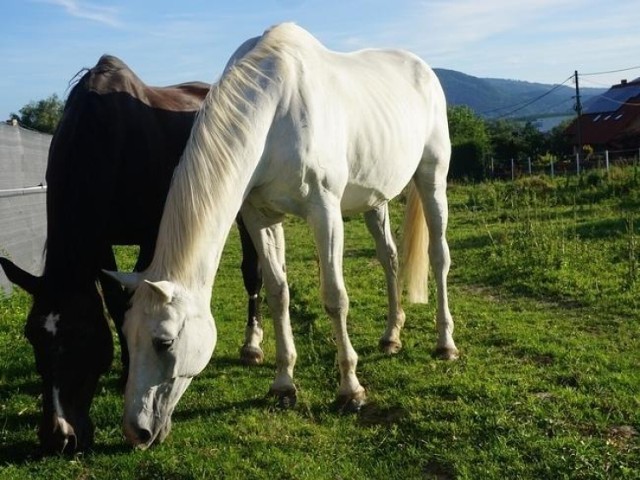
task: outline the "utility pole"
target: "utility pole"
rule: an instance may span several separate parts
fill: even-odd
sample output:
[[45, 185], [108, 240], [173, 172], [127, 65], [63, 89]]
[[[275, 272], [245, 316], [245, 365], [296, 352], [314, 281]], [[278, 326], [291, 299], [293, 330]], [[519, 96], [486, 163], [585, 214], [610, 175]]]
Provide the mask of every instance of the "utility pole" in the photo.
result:
[[578, 148], [577, 155], [578, 169], [579, 171], [580, 154], [581, 156], [582, 148], [581, 127], [580, 118], [582, 114], [582, 108], [580, 96], [579, 82], [579, 78], [578, 71], [574, 70], [574, 75], [576, 95], [575, 97], [576, 101], [575, 106], [575, 110], [577, 114], [577, 123], [576, 121], [577, 128], [577, 138]]

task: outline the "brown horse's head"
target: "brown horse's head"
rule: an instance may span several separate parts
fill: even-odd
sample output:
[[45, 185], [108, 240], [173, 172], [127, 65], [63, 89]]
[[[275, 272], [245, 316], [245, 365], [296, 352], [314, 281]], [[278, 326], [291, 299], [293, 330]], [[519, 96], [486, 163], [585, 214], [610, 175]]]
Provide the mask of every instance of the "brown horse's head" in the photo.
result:
[[73, 292], [67, 290], [45, 288], [43, 277], [36, 277], [24, 271], [5, 258], [0, 258], [0, 262], [9, 280], [33, 295], [33, 304], [26, 322], [25, 333], [34, 350], [36, 367], [42, 379], [42, 415], [38, 434], [43, 450], [47, 453], [70, 453], [86, 449], [92, 444], [94, 428], [89, 416], [89, 410], [100, 375], [109, 369], [113, 354], [113, 343], [111, 333], [103, 311], [102, 301], [94, 285], [81, 291]]

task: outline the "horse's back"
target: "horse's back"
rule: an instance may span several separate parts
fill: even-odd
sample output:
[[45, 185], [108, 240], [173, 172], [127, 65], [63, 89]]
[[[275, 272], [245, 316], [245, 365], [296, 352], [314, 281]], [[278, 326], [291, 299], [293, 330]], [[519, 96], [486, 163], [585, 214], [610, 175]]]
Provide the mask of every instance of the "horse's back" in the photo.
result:
[[96, 243], [83, 251], [91, 256], [100, 243], [135, 244], [152, 240], [156, 233], [173, 170], [183, 150], [196, 114], [210, 86], [204, 83], [194, 82], [166, 87], [148, 87], [117, 57], [105, 55], [77, 83], [70, 92], [62, 119], [52, 140], [47, 168], [49, 241], [48, 256], [74, 248], [75, 238], [83, 237], [86, 244]]
[[[271, 150], [267, 149], [271, 172], [281, 172], [288, 168], [300, 172], [300, 183], [307, 183], [310, 172], [321, 183], [334, 186], [335, 193], [341, 196], [342, 209], [347, 213], [365, 210], [381, 204], [396, 196], [411, 179], [422, 159], [427, 144], [435, 133], [442, 138], [446, 130], [446, 106], [442, 89], [433, 71], [415, 55], [401, 50], [364, 50], [347, 54], [329, 51], [307, 32], [293, 25], [287, 24], [273, 28], [265, 34], [280, 62], [279, 76], [282, 80], [284, 115], [280, 125], [274, 125]], [[272, 175], [272, 180], [277, 183], [285, 181]], [[288, 138], [287, 146], [282, 144], [282, 138]], [[279, 162], [289, 164], [272, 167]]]

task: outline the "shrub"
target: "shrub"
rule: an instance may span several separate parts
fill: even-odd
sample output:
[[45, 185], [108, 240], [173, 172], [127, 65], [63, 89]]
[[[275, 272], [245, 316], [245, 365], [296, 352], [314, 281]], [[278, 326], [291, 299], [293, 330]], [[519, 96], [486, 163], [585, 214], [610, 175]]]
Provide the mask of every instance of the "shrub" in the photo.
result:
[[484, 157], [482, 144], [472, 139], [460, 143], [453, 146], [452, 150], [452, 154], [449, 172], [449, 178], [456, 179], [481, 180], [484, 176]]

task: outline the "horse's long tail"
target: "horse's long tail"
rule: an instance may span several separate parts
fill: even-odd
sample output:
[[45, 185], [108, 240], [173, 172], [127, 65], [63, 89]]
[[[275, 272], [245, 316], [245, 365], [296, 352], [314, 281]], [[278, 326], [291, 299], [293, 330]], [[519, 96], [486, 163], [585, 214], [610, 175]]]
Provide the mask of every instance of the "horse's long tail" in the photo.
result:
[[428, 282], [429, 264], [428, 249], [429, 241], [428, 228], [425, 218], [421, 200], [413, 181], [409, 185], [407, 195], [403, 227], [402, 245], [401, 249], [402, 257], [400, 276], [401, 288], [406, 287], [408, 301], [414, 303], [426, 303], [428, 299]]

